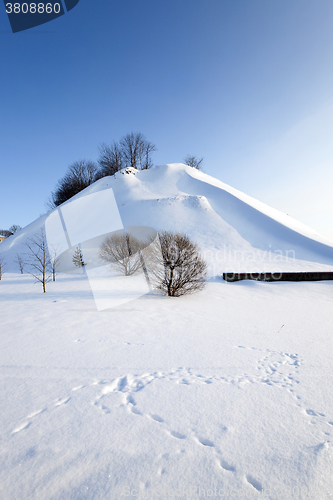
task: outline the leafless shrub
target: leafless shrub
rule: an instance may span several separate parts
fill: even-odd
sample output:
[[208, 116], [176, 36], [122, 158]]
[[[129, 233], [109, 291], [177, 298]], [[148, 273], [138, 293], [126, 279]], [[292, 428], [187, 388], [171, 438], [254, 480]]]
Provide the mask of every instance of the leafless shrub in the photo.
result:
[[26, 242], [28, 262], [29, 266], [27, 272], [33, 276], [36, 280], [36, 281], [41, 283], [43, 287], [43, 292], [46, 293], [46, 283], [52, 279], [51, 263], [50, 258], [48, 251], [46, 237], [44, 229], [41, 230]]
[[140, 252], [146, 245], [146, 243], [141, 242], [134, 237], [129, 235], [122, 231], [121, 233], [110, 236], [105, 239], [100, 248], [100, 258], [110, 264], [113, 269], [127, 276], [137, 274], [142, 271], [142, 260]]
[[163, 231], [159, 235], [159, 246], [153, 244], [148, 248], [149, 253], [145, 257], [151, 283], [153, 287], [161, 291], [166, 295], [176, 297], [197, 292], [204, 288], [207, 274], [207, 266], [205, 262], [201, 257], [197, 245], [189, 239], [187, 235], [180, 233]]
[[6, 267], [6, 263], [4, 257], [0, 255], [0, 280], [1, 280], [3, 275], [6, 271], [7, 270]]

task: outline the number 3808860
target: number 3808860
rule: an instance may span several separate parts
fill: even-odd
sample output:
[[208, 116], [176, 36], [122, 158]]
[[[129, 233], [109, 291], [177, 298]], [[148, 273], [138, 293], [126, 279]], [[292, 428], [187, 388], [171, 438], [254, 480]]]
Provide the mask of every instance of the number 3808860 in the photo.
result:
[[53, 6], [51, 3], [21, 3], [23, 4], [17, 3], [6, 3], [6, 10], [7, 14], [15, 13], [16, 14], [22, 13], [24, 14], [31, 13], [29, 14], [41, 13], [39, 14], [48, 13], [56, 13], [56, 14], [60, 13], [61, 7], [59, 3], [55, 3]]

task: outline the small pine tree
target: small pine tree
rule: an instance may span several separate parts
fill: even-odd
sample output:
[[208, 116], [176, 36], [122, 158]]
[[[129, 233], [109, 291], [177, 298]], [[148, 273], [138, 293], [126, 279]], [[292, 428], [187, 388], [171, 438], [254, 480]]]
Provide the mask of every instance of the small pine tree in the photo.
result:
[[72, 261], [76, 267], [83, 267], [85, 264], [83, 260], [83, 256], [81, 251], [79, 247], [77, 247], [73, 255], [72, 260]]

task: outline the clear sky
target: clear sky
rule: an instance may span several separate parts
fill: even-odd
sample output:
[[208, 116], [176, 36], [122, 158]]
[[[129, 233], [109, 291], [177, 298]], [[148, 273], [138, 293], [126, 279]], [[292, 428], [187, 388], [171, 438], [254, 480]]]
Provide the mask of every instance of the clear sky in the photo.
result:
[[45, 212], [45, 204], [56, 183], [72, 162], [81, 158], [97, 160], [98, 144], [119, 140], [125, 133], [141, 131], [158, 149], [153, 158], [155, 164], [181, 162], [188, 153], [205, 157], [205, 172], [294, 217], [333, 239], [333, 0], [80, 0], [79, 4], [67, 14], [45, 25], [15, 34], [11, 32], [4, 5], [0, 4], [0, 85], [1, 93], [0, 116], [0, 228], [5, 229], [12, 224], [26, 225]]

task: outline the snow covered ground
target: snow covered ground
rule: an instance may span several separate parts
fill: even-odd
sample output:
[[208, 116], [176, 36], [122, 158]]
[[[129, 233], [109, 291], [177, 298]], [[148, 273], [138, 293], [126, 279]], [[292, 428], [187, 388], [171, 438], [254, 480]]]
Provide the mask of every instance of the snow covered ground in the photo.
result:
[[147, 497], [168, 499], [177, 491], [184, 498], [203, 498], [215, 490], [221, 498], [328, 499], [333, 495], [333, 400], [332, 365], [333, 282], [309, 283], [209, 282], [205, 291], [192, 297], [170, 298], [148, 295], [116, 309], [97, 312], [86, 280], [81, 277], [60, 277], [56, 283], [49, 283], [47, 295], [27, 276], [6, 274], [0, 286], [1, 314], [1, 499], [111, 499]]
[[[0, 415], [0, 498], [4, 500], [95, 500], [131, 498], [189, 499], [216, 498], [327, 500], [333, 498], [333, 387], [332, 366], [333, 282], [269, 283], [250, 281], [226, 283], [217, 275], [236, 263], [250, 264], [242, 252], [257, 253], [252, 265], [270, 265], [269, 251], [294, 249], [297, 258], [280, 261], [283, 268], [303, 270], [332, 269], [332, 244], [298, 223], [203, 174], [179, 165], [101, 179], [79, 196], [112, 186], [124, 224], [146, 224], [158, 229], [181, 229], [198, 242], [210, 263], [210, 275], [205, 291], [188, 297], [170, 298], [151, 293], [120, 306], [98, 312], [86, 276], [60, 274], [56, 282], [47, 284], [47, 293], [29, 276], [15, 273], [14, 257], [23, 247], [25, 239], [35, 233], [44, 222], [45, 216], [1, 244], [0, 250], [7, 260], [9, 269], [0, 282]], [[216, 255], [224, 244], [232, 257]]]

